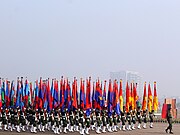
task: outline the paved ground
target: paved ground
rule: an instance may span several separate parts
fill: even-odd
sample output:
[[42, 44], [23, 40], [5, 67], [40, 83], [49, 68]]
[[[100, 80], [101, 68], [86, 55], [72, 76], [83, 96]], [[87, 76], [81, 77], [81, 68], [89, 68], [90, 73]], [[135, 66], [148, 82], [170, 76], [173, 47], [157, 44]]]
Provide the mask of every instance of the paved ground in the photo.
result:
[[[104, 133], [107, 135], [120, 135], [118, 134], [123, 135], [166, 135], [165, 130], [165, 129], [167, 126], [167, 124], [159, 123], [155, 123], [154, 126], [154, 128], [152, 129], [149, 128], [140, 130], [128, 131], [125, 132], [121, 131], [110, 133]], [[0, 130], [0, 135], [32, 135], [32, 133], [26, 132], [17, 133], [17, 132], [1, 131]], [[174, 124], [173, 126], [173, 130], [175, 135], [180, 135], [180, 124]], [[51, 132], [39, 133], [38, 131], [37, 135], [44, 135], [42, 134], [51, 135], [55, 135]], [[67, 134], [75, 135], [79, 135], [79, 133], [69, 133]], [[90, 134], [97, 134], [94, 132], [90, 132]], [[62, 133], [60, 134], [62, 135]]]

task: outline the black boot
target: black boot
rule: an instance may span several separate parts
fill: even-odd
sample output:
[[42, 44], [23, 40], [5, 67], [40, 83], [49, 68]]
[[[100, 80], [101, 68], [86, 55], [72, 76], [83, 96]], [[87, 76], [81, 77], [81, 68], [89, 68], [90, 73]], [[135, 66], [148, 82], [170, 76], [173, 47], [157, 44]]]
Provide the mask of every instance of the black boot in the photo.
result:
[[166, 133], [168, 133], [168, 129], [165, 129]]
[[169, 133], [172, 134], [173, 134], [172, 130], [171, 129]]

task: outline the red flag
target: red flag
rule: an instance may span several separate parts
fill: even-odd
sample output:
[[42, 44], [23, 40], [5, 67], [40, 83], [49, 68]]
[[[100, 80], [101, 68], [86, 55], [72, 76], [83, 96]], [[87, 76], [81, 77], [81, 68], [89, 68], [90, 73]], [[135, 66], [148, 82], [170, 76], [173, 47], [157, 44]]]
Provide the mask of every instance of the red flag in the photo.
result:
[[137, 109], [137, 105], [136, 104], [138, 100], [137, 89], [137, 82], [136, 84], [132, 84], [134, 85], [133, 89], [134, 95], [134, 109]]
[[77, 109], [78, 109], [77, 98], [78, 98], [77, 93], [77, 81], [75, 77], [74, 80], [72, 88], [73, 88], [72, 93], [72, 106]]
[[146, 81], [144, 84], [144, 92], [142, 105], [142, 109], [144, 112], [147, 108], [147, 102], [146, 89]]
[[156, 82], [154, 82], [154, 93], [153, 106], [154, 111], [156, 111], [157, 113], [158, 107], [158, 99], [156, 87]]
[[149, 82], [148, 89], [148, 111], [151, 112], [152, 111], [153, 99], [151, 89], [150, 84]]
[[122, 80], [120, 80], [120, 85], [119, 92], [120, 106], [120, 110], [123, 111], [123, 93], [122, 84]]
[[130, 102], [130, 91], [129, 86], [127, 81], [126, 88], [126, 112], [129, 112]]
[[91, 99], [92, 101], [91, 96], [91, 81], [90, 83], [91, 79], [90, 77], [89, 80], [87, 78], [86, 87], [86, 110], [91, 109], [92, 105]]

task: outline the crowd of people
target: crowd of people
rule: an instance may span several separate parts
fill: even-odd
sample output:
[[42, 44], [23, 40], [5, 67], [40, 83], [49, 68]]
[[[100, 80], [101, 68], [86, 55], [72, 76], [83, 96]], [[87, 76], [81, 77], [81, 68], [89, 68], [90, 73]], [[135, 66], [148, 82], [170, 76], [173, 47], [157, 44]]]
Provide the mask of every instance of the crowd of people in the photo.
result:
[[[108, 132], [127, 131], [144, 128], [145, 130], [148, 126], [153, 129], [153, 123], [154, 111], [150, 112], [141, 110], [140, 107], [137, 107], [137, 110], [132, 110], [130, 106], [130, 112], [125, 111], [125, 107], [118, 116], [115, 110], [112, 111], [112, 115], [109, 115], [106, 108], [100, 109], [102, 110], [96, 109], [91, 110], [91, 114], [87, 115], [86, 111], [79, 109], [71, 109], [71, 110], [56, 108], [49, 112], [45, 109], [37, 110], [39, 109], [33, 109], [33, 107], [24, 108], [23, 110], [17, 107], [18, 108], [1, 108], [0, 113], [0, 130], [6, 131], [29, 132], [33, 133], [49, 131], [55, 134], [65, 133], [72, 132], [78, 132], [83, 135], [88, 134], [92, 131], [94, 131], [98, 134]], [[147, 125], [148, 120], [150, 123]]]

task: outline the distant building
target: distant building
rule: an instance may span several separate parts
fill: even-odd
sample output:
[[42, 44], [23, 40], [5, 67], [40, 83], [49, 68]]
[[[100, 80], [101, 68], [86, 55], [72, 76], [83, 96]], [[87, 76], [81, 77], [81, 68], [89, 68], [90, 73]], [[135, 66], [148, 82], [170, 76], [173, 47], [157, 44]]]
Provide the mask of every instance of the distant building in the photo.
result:
[[143, 89], [142, 82], [142, 77], [138, 72], [128, 71], [121, 71], [117, 72], [110, 72], [110, 76], [111, 80], [115, 80], [115, 79], [119, 82], [121, 78], [123, 82], [123, 89], [125, 92], [126, 86], [127, 81], [130, 83], [134, 81], [134, 83], [137, 83], [137, 91], [139, 96], [141, 97], [142, 93], [142, 87]]

